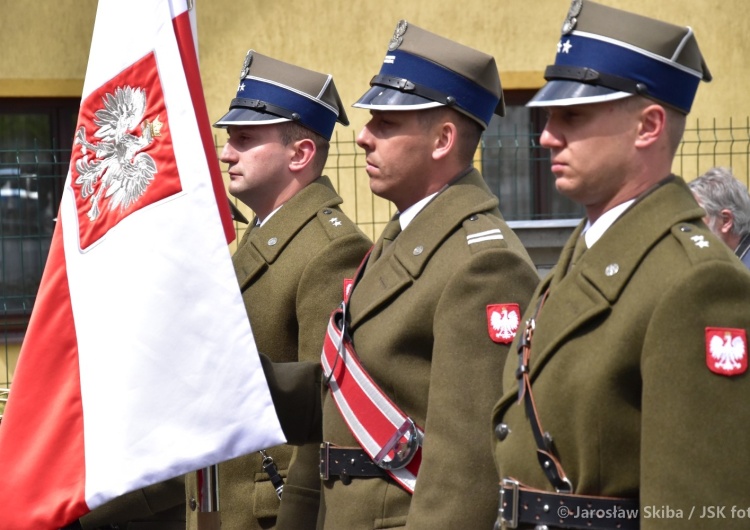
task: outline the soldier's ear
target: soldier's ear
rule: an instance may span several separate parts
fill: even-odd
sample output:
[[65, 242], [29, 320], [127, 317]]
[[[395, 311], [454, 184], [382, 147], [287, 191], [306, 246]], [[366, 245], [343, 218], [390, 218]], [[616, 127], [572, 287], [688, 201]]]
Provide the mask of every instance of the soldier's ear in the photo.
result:
[[458, 131], [456, 125], [450, 121], [442, 121], [436, 127], [435, 132], [436, 132], [433, 152], [432, 157], [435, 160], [439, 160], [444, 158], [453, 150], [457, 148], [458, 136]]
[[665, 108], [658, 104], [651, 104], [639, 110], [638, 117], [636, 147], [641, 148], [648, 147], [667, 135], [666, 123], [667, 115]]
[[298, 172], [310, 165], [315, 157], [316, 151], [315, 143], [312, 139], [306, 138], [292, 143], [290, 147], [294, 150], [293, 151], [289, 164], [289, 169], [293, 172]]

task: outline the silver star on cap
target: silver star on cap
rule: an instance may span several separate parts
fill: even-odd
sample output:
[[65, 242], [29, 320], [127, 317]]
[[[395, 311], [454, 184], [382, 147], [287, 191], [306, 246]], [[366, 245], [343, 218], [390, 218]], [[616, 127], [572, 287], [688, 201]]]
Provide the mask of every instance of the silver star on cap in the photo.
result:
[[569, 38], [568, 40], [564, 42], [560, 40], [557, 45], [557, 53], [563, 53], [568, 54], [570, 50], [573, 46], [570, 42]]

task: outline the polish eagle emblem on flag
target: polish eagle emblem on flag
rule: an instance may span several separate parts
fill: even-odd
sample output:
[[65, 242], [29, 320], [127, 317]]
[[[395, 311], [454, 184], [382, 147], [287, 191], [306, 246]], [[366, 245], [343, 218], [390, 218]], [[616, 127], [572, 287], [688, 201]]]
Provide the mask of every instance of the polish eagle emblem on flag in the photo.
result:
[[[92, 222], [99, 217], [101, 196], [110, 198], [109, 209], [127, 208], [142, 196], [158, 171], [153, 157], [142, 151], [161, 135], [162, 123], [157, 116], [152, 123], [144, 117], [147, 99], [145, 90], [126, 86], [116, 88], [113, 94], [108, 92], [104, 99], [104, 108], [96, 111], [94, 122], [99, 128], [93, 135], [101, 141], [93, 144], [86, 139], [86, 127], [81, 125], [76, 134], [75, 144], [80, 146], [83, 157], [77, 160], [75, 165], [78, 176], [74, 182], [81, 187], [81, 198], [90, 199], [91, 206], [87, 215]], [[88, 150], [95, 154], [95, 159], [89, 159]], [[140, 136], [131, 133], [140, 128]], [[94, 191], [94, 185], [99, 181], [100, 186]]]
[[706, 360], [708, 368], [715, 373], [729, 376], [743, 374], [747, 369], [747, 342], [745, 329], [717, 328], [706, 328]]
[[79, 214], [80, 247], [84, 250], [103, 237], [108, 231], [133, 212], [179, 192], [182, 188], [175, 161], [167, 111], [157, 65], [152, 51], [105, 83], [82, 101], [71, 160], [71, 177]]
[[488, 333], [490, 337], [494, 342], [504, 344], [510, 344], [514, 338], [520, 322], [520, 308], [518, 304], [495, 304], [487, 306]]

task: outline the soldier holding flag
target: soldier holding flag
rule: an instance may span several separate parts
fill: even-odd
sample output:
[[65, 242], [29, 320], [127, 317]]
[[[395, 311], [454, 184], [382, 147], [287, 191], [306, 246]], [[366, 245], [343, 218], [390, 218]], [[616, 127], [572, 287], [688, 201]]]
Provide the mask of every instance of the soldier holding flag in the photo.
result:
[[[285, 363], [318, 359], [328, 316], [344, 294], [344, 280], [351, 278], [371, 243], [341, 209], [342, 200], [327, 177], [322, 175], [335, 123], [349, 124], [331, 75], [319, 73], [251, 51], [245, 57], [236, 94], [227, 113], [213, 125], [227, 130], [228, 139], [219, 159], [228, 165], [229, 193], [250, 207], [256, 216], [244, 234], [232, 259], [258, 349], [275, 361]], [[294, 448], [286, 446], [267, 449], [266, 456], [272, 458], [280, 476], [272, 478], [264, 469], [264, 456], [256, 453], [218, 465], [219, 510], [223, 530], [273, 529], [277, 515], [282, 518], [287, 510], [304, 513], [294, 530], [314, 529], [320, 488], [317, 470], [317, 443]], [[187, 477], [188, 529], [197, 528], [198, 488], [194, 474]], [[277, 486], [282, 478], [286, 480], [280, 504]]]
[[[328, 318], [344, 294], [344, 280], [350, 278], [372, 243], [339, 208], [343, 201], [323, 172], [335, 123], [349, 124], [331, 76], [286, 63], [250, 50], [245, 57], [237, 91], [228, 111], [214, 126], [226, 129], [229, 137], [219, 159], [227, 164], [230, 180], [227, 191], [251, 208], [256, 215], [238, 245], [233, 262], [258, 351], [281, 363], [318, 359]], [[300, 447], [280, 446], [218, 464], [218, 514], [223, 530], [274, 529], [277, 518], [293, 512], [295, 530], [314, 529], [319, 504], [318, 443]], [[201, 494], [196, 473], [190, 473], [184, 480], [180, 478], [125, 495], [83, 518], [81, 522], [86, 529], [113, 523], [132, 530], [142, 527], [185, 528], [185, 499], [187, 504], [187, 529], [201, 528]], [[278, 487], [284, 480], [283, 495]]]

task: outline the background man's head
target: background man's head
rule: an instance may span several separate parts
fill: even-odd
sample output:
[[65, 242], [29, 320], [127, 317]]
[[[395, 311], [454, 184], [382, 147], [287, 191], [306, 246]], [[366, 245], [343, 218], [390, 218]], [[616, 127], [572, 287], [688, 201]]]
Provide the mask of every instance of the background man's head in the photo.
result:
[[750, 234], [750, 198], [747, 187], [735, 178], [730, 169], [721, 167], [714, 167], [696, 179], [690, 182], [689, 186], [698, 203], [707, 211], [704, 221], [711, 230], [715, 234], [734, 250], [745, 235]]

